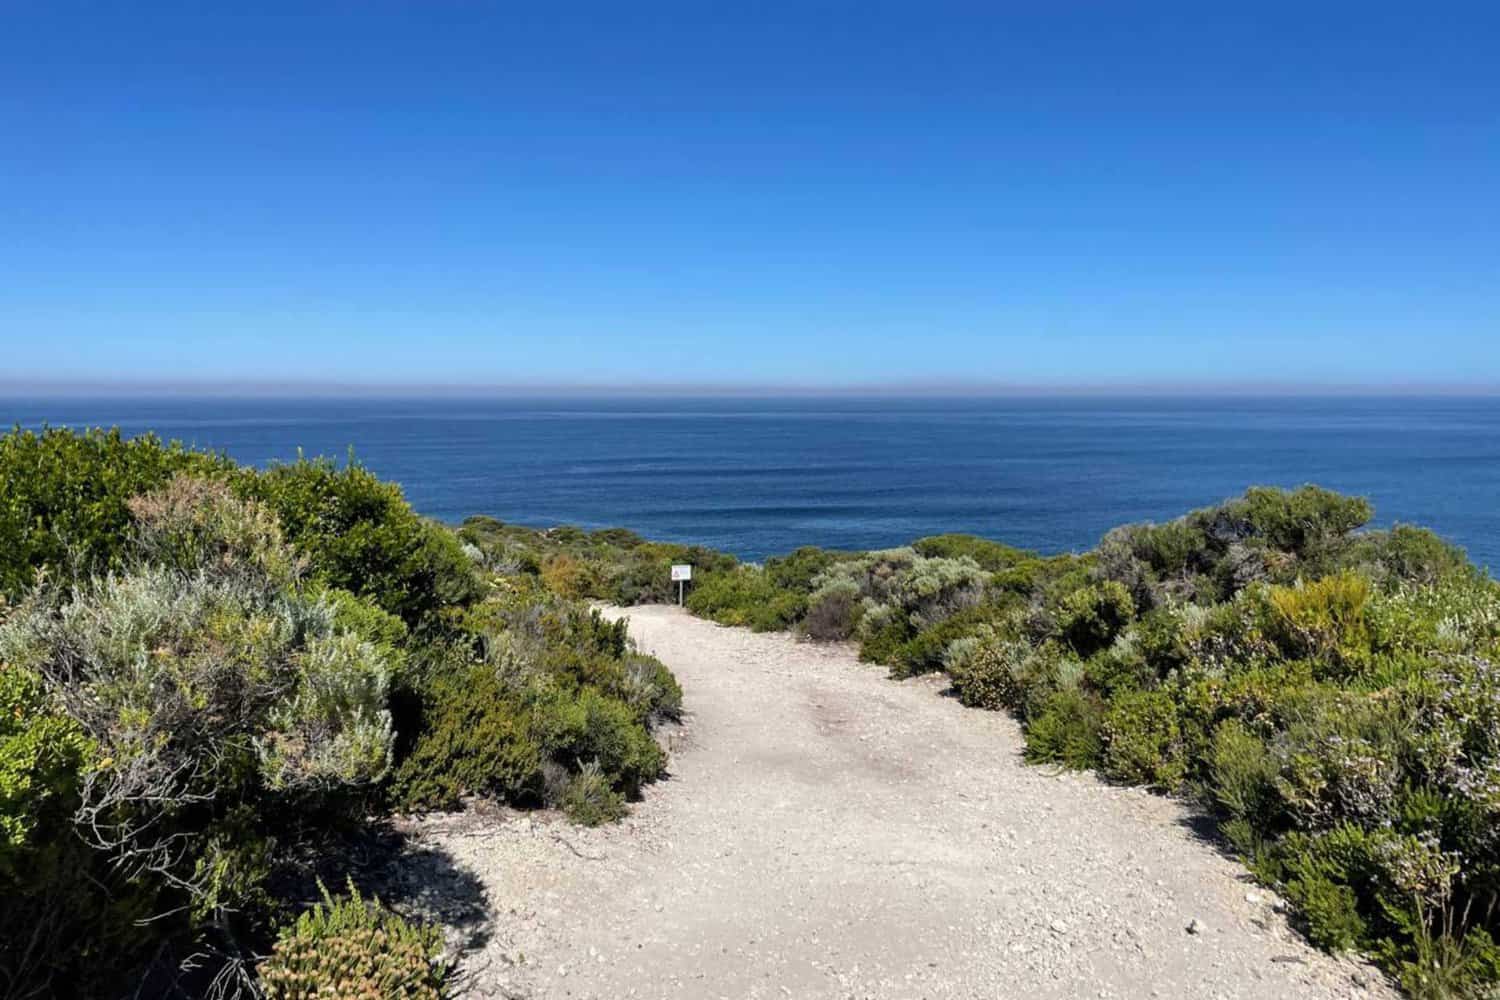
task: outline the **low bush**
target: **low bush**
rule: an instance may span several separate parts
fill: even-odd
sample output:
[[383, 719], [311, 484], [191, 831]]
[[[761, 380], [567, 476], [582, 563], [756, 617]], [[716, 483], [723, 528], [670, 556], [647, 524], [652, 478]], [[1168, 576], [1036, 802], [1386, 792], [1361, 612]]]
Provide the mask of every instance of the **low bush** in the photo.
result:
[[389, 789], [393, 802], [401, 812], [456, 809], [464, 797], [472, 795], [523, 804], [541, 801], [543, 784], [543, 752], [530, 735], [530, 726], [515, 692], [508, 689], [492, 666], [481, 664], [447, 670], [429, 679], [421, 694], [420, 716], [415, 720], [416, 736], [413, 745], [395, 772]]
[[686, 606], [693, 614], [727, 625], [746, 626], [756, 631], [775, 631], [788, 629], [803, 616], [807, 605], [806, 596], [777, 587], [764, 570], [750, 566], [740, 566], [731, 570], [708, 575], [696, 585], [686, 599]]
[[858, 626], [864, 610], [862, 605], [859, 585], [852, 580], [836, 579], [822, 585], [808, 598], [808, 608], [802, 624], [804, 632], [814, 639], [822, 641], [842, 641], [851, 637]]
[[352, 459], [341, 468], [327, 459], [303, 460], [261, 472], [242, 470], [233, 477], [237, 492], [261, 502], [274, 514], [288, 541], [309, 563], [314, 580], [354, 594], [403, 619], [412, 628], [440, 626], [445, 609], [465, 606], [483, 594], [471, 563], [452, 532], [419, 517], [406, 502], [398, 485], [382, 481]]
[[[153, 939], [180, 937], [222, 949], [232, 927], [252, 931], [271, 907], [264, 885], [275, 861], [264, 818], [298, 815], [285, 840], [295, 841], [300, 824], [336, 814], [382, 779], [390, 766], [393, 738], [387, 700], [392, 665], [379, 647], [338, 626], [333, 605], [300, 583], [301, 563], [263, 506], [234, 497], [223, 484], [180, 478], [129, 504], [136, 521], [120, 572], [75, 584], [70, 592], [37, 590], [0, 627], [0, 656], [8, 685], [19, 684], [27, 704], [17, 704], [29, 734], [49, 739], [48, 751], [21, 757], [20, 791], [28, 819], [88, 853], [71, 861], [88, 882], [52, 868], [46, 883], [23, 889], [50, 897], [41, 908], [58, 926], [95, 929], [73, 939], [101, 975], [139, 972], [152, 958]], [[122, 904], [150, 935], [97, 928], [97, 913], [120, 914]], [[30, 738], [7, 749], [25, 750]]]
[[1010, 569], [1037, 557], [1035, 553], [1014, 548], [1005, 544], [972, 535], [952, 533], [921, 538], [913, 542], [911, 547], [920, 556], [953, 560], [967, 558], [987, 572], [994, 573]]
[[1060, 638], [1067, 642], [1079, 655], [1087, 657], [1109, 646], [1134, 617], [1133, 601], [1126, 587], [1118, 581], [1108, 580], [1077, 589], [1064, 598], [1056, 614], [1056, 629]]
[[944, 666], [957, 697], [965, 706], [995, 710], [1006, 708], [1018, 709], [1021, 703], [1022, 684], [1019, 674], [1023, 661], [1032, 654], [1032, 647], [1025, 642], [1004, 639], [991, 628], [985, 628], [976, 634], [953, 640], [945, 652]]
[[1071, 769], [1088, 769], [1099, 766], [1104, 745], [1102, 731], [1105, 707], [1097, 698], [1076, 689], [1060, 689], [1047, 696], [1026, 726], [1026, 758], [1034, 762], [1055, 763]]
[[1112, 779], [1125, 783], [1147, 785], [1173, 791], [1181, 786], [1187, 772], [1176, 703], [1166, 691], [1130, 691], [1120, 695], [1109, 703], [1103, 726], [1104, 743], [1103, 772]]
[[54, 580], [65, 584], [119, 568], [128, 553], [131, 520], [129, 499], [161, 488], [178, 473], [214, 474], [231, 467], [225, 459], [164, 443], [152, 434], [128, 439], [117, 430], [93, 430], [80, 434], [60, 427], [31, 432], [18, 428], [0, 437], [0, 552], [0, 593], [13, 602], [29, 591], [37, 571], [45, 568]]
[[440, 1000], [447, 996], [448, 969], [443, 959], [443, 939], [439, 928], [409, 922], [382, 905], [378, 898], [365, 900], [350, 881], [347, 896], [334, 899], [324, 889], [324, 900], [299, 916], [295, 923], [280, 932], [272, 952], [259, 968], [259, 984], [268, 1000], [307, 1000], [324, 997], [378, 1000], [400, 997], [415, 1000]]
[[625, 797], [614, 789], [597, 762], [589, 762], [583, 766], [579, 772], [571, 778], [562, 797], [562, 807], [571, 820], [580, 825], [593, 827], [617, 820], [626, 814]]

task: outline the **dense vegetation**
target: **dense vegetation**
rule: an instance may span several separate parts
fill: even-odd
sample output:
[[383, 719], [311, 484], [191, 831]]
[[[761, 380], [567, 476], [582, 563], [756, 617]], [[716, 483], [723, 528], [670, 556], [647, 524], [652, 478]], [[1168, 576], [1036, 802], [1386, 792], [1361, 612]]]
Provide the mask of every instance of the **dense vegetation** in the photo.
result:
[[887, 665], [897, 677], [943, 669], [965, 705], [1013, 712], [1023, 723], [1028, 758], [1194, 798], [1216, 819], [1225, 843], [1292, 902], [1311, 940], [1330, 950], [1359, 949], [1384, 965], [1413, 997], [1484, 995], [1500, 982], [1496, 903], [1500, 896], [1500, 586], [1451, 546], [1422, 529], [1362, 530], [1373, 514], [1368, 502], [1306, 486], [1291, 492], [1263, 488], [1171, 522], [1120, 527], [1085, 554], [1044, 557], [967, 535], [937, 535], [894, 550], [850, 554], [803, 549], [760, 566], [738, 565], [614, 533], [530, 532], [471, 521], [464, 538], [574, 592], [627, 601], [645, 594], [632, 583], [642, 565], [689, 559], [700, 566], [688, 609], [717, 621], [760, 629], [796, 628], [814, 639], [857, 641], [863, 658]]
[[162, 995], [443, 995], [445, 974], [436, 934], [352, 893], [297, 916], [319, 872], [337, 866], [344, 839], [392, 811], [458, 807], [467, 796], [566, 808], [579, 822], [606, 822], [665, 767], [651, 727], [679, 711], [681, 692], [664, 665], [633, 650], [624, 630], [521, 570], [475, 560], [481, 552], [411, 511], [398, 490], [357, 465], [308, 460], [259, 472], [145, 437], [49, 430], [0, 436], [0, 899], [0, 997]]
[[755, 566], [700, 547], [652, 543], [624, 530], [532, 529], [474, 517], [455, 532], [416, 516], [398, 491], [355, 464], [305, 461], [260, 472], [147, 438], [51, 431], [0, 437], [0, 895], [0, 996], [113, 996], [136, 989], [302, 996], [320, 987], [442, 995], [445, 976], [436, 937], [355, 891], [297, 914], [349, 830], [394, 811], [458, 807], [468, 796], [563, 808], [579, 823], [609, 822], [665, 765], [651, 729], [679, 712], [682, 694], [671, 674], [581, 600], [670, 601], [669, 565], [695, 564], [689, 610], [723, 623], [849, 642], [897, 676], [943, 670], [963, 704], [1013, 712], [1023, 725], [1028, 758], [1192, 798], [1216, 819], [1225, 844], [1290, 901], [1315, 944], [1371, 954], [1415, 997], [1478, 996], [1500, 984], [1500, 674], [1500, 585], [1424, 529], [1368, 530], [1369, 503], [1318, 489], [1260, 490], [1167, 523], [1118, 527], [1087, 553], [1047, 557], [966, 535], [939, 535], [883, 552], [833, 552], [807, 547]]

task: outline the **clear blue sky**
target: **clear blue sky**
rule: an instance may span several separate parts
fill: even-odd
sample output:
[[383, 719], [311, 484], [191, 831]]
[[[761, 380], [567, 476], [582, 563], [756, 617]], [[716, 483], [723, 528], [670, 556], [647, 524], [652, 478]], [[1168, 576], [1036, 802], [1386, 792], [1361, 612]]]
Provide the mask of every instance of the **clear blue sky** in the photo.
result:
[[1500, 382], [1500, 4], [1376, 3], [684, 3], [68, 3], [6, 3], [0, 48], [0, 377], [485, 382], [779, 382], [840, 384], [894, 380], [1097, 381]]

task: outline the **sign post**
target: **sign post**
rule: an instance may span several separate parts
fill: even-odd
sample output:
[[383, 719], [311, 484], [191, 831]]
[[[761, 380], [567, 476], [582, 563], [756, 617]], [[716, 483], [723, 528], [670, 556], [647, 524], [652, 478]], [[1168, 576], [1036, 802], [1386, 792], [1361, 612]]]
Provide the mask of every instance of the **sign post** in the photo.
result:
[[678, 605], [682, 607], [684, 600], [684, 584], [692, 579], [692, 568], [690, 564], [674, 564], [671, 568], [671, 580], [677, 583], [678, 593]]

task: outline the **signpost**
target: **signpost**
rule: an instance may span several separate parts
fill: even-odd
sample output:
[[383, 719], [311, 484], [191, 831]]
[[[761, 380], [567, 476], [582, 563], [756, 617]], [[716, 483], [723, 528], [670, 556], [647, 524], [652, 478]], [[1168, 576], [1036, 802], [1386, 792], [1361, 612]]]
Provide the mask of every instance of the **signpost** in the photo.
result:
[[685, 583], [692, 579], [692, 568], [690, 564], [673, 564], [671, 568], [671, 580], [677, 583], [678, 591], [678, 602], [680, 607], [683, 603], [683, 599]]

